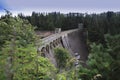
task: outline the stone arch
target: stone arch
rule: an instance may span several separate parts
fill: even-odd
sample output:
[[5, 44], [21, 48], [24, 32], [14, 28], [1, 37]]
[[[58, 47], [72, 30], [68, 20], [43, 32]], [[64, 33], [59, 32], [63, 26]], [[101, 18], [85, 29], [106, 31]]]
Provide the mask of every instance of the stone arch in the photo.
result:
[[54, 39], [53, 42], [53, 47], [56, 47], [56, 43]]
[[62, 35], [60, 38], [60, 42], [63, 48], [64, 47], [65, 48], [64, 44], [62, 39], [63, 39]]
[[41, 56], [45, 57], [45, 54], [46, 50], [44, 46], [41, 50]]
[[58, 43], [61, 44], [61, 38], [58, 38]]
[[59, 38], [56, 39], [57, 43], [58, 45], [59, 43]]
[[55, 43], [57, 47], [58, 43], [58, 42], [56, 38]]
[[55, 46], [53, 46], [53, 42], [50, 42], [50, 47], [51, 49]]
[[46, 52], [48, 52], [49, 54], [50, 46], [48, 44], [46, 47]]

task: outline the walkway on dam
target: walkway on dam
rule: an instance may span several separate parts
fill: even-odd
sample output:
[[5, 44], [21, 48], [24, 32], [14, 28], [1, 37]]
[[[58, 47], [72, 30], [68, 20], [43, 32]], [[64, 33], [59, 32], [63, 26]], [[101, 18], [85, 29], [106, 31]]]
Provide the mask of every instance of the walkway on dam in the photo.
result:
[[42, 39], [43, 43], [45, 44], [49, 43], [54, 40], [62, 36], [75, 31], [80, 30], [78, 29], [74, 29], [72, 30], [65, 31], [58, 33], [56, 33]]

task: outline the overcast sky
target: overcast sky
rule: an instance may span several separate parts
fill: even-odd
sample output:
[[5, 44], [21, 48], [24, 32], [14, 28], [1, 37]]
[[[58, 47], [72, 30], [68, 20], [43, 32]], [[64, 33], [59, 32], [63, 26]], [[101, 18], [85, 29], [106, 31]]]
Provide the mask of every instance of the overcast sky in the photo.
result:
[[84, 13], [86, 12], [91, 13], [95, 12], [97, 13], [107, 11], [119, 11], [120, 9], [120, 0], [0, 0], [0, 14], [3, 14], [4, 12], [3, 8], [4, 10], [4, 8], [9, 10], [10, 11], [14, 14], [20, 13], [21, 12], [25, 14], [29, 14], [27, 15], [31, 14], [32, 11], [41, 12], [53, 12], [55, 11], [64, 13], [73, 12], [80, 12]]

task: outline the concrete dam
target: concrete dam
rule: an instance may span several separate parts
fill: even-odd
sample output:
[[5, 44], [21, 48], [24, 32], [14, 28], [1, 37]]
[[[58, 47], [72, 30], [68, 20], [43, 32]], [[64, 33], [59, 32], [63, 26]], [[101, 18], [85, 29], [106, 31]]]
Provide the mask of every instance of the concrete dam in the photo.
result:
[[38, 48], [38, 52], [42, 55], [40, 56], [47, 57], [56, 67], [57, 65], [54, 53], [54, 48], [58, 47], [62, 47], [68, 50], [71, 56], [75, 57], [75, 55], [76, 53], [80, 55], [80, 60], [81, 60], [85, 63], [87, 59], [88, 53], [86, 42], [85, 34], [86, 32], [81, 28], [77, 28], [79, 29], [75, 29], [61, 32], [57, 33], [54, 34], [44, 38], [42, 40], [43, 45], [42, 46]]

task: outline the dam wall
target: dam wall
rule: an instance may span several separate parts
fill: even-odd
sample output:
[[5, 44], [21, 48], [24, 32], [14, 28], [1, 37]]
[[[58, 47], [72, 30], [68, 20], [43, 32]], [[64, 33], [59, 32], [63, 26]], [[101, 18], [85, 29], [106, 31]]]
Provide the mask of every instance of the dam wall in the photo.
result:
[[39, 48], [38, 47], [38, 52], [40, 52], [41, 56], [48, 58], [53, 64], [57, 67], [56, 59], [54, 53], [54, 48], [58, 47], [62, 47], [68, 50], [71, 56], [75, 57], [75, 55], [76, 53], [80, 55], [80, 59], [85, 62], [87, 60], [88, 52], [85, 41], [85, 37], [84, 32], [82, 29], [73, 29], [75, 30], [70, 30], [59, 33], [57, 33], [42, 39], [42, 41], [43, 45]]

